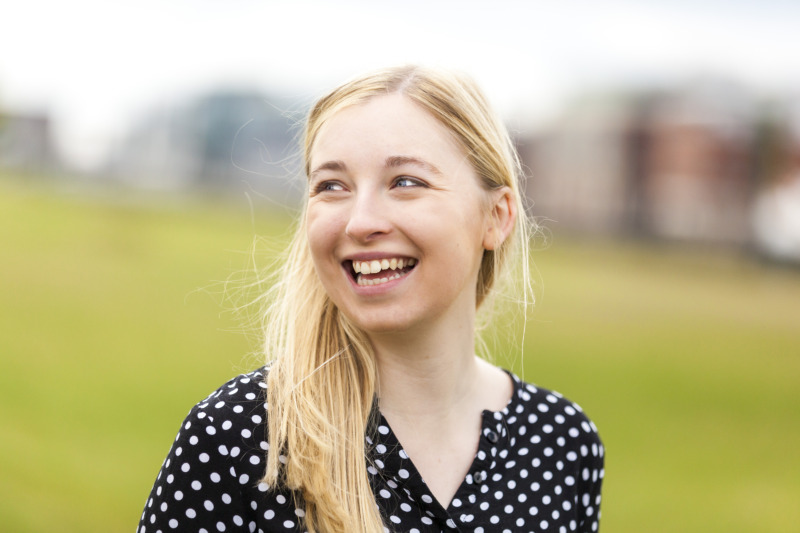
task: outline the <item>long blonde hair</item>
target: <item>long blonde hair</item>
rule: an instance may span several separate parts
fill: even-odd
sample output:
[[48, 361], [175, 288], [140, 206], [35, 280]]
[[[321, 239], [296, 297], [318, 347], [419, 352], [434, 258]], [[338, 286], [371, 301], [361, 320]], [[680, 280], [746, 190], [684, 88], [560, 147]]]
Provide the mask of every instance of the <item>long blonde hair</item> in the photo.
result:
[[[264, 318], [268, 364], [267, 390], [269, 447], [264, 482], [271, 487], [280, 486], [294, 491], [302, 500], [306, 529], [311, 533], [376, 533], [384, 528], [368, 478], [366, 434], [369, 428], [377, 382], [377, 373], [372, 348], [365, 335], [331, 302], [314, 270], [307, 239], [304, 212], [289, 249], [287, 260], [268, 296], [269, 303]], [[320, 99], [309, 112], [304, 139], [305, 174], [320, 126], [339, 111], [379, 95], [401, 93], [426, 110], [451, 131], [487, 190], [509, 186], [517, 203], [518, 222], [512, 235], [493, 251], [485, 250], [477, 282], [477, 307], [484, 302], [513, 250], [520, 253], [525, 289], [529, 288], [527, 272], [529, 226], [525, 219], [519, 183], [519, 164], [508, 134], [473, 81], [463, 75], [411, 66], [380, 70], [347, 82]]]

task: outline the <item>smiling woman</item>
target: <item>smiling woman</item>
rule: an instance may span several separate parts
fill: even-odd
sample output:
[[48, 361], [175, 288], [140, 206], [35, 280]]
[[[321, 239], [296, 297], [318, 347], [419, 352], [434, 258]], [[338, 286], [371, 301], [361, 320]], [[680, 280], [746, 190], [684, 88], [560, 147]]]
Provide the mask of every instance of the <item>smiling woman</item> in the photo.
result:
[[196, 406], [187, 417], [154, 486], [140, 523], [140, 532], [173, 529], [207, 531], [245, 530], [373, 533], [380, 531], [597, 531], [604, 452], [595, 427], [576, 405], [552, 392], [527, 383], [475, 356], [476, 314], [516, 255], [525, 277], [529, 227], [521, 203], [518, 166], [509, 138], [472, 81], [459, 75], [411, 67], [378, 71], [343, 85], [321, 99], [310, 112], [305, 135], [305, 170], [308, 177], [308, 201], [281, 275], [269, 295], [265, 319], [266, 367], [232, 380]]

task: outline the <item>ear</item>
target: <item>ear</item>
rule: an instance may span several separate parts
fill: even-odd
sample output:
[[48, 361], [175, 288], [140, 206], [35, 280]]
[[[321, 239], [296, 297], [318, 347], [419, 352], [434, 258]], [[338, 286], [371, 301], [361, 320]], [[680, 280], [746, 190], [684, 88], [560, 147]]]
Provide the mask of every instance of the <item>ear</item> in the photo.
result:
[[511, 189], [507, 186], [504, 186], [499, 189], [491, 191], [490, 195], [491, 199], [487, 228], [484, 234], [483, 245], [484, 249], [489, 250], [495, 250], [503, 243], [513, 230], [517, 215], [517, 207], [514, 196]]

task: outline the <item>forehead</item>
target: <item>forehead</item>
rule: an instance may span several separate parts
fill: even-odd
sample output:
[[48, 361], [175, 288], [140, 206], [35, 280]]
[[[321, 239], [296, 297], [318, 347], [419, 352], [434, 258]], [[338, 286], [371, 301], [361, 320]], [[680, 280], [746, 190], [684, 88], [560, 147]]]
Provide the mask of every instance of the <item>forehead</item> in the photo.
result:
[[333, 114], [320, 128], [310, 152], [310, 165], [312, 169], [329, 160], [347, 160], [348, 164], [367, 163], [372, 159], [379, 160], [395, 156], [407, 156], [423, 159], [443, 169], [462, 166], [466, 161], [466, 155], [450, 130], [419, 105], [400, 93], [375, 96], [363, 103], [346, 107]]

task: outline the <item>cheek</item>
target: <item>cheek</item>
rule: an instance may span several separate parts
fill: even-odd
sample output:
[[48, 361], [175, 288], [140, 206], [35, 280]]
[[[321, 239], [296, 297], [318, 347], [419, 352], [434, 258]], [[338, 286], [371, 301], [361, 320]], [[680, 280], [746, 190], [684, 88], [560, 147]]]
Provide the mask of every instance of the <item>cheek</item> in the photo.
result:
[[336, 248], [339, 237], [342, 231], [337, 221], [336, 217], [328, 216], [321, 210], [309, 210], [307, 215], [306, 234], [312, 258], [314, 262], [319, 274], [323, 273], [319, 271], [325, 264], [329, 264], [333, 258], [333, 253]]

